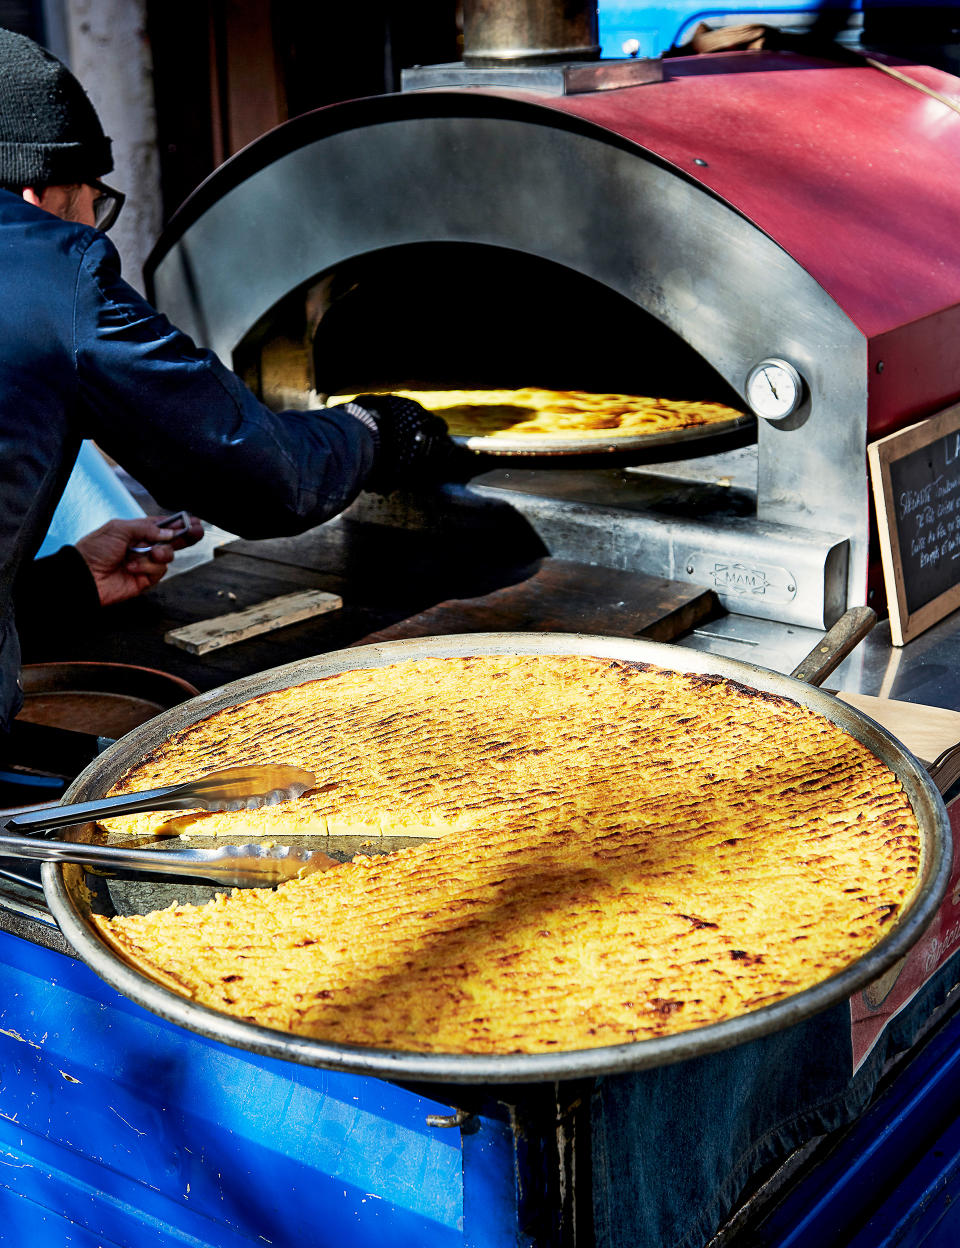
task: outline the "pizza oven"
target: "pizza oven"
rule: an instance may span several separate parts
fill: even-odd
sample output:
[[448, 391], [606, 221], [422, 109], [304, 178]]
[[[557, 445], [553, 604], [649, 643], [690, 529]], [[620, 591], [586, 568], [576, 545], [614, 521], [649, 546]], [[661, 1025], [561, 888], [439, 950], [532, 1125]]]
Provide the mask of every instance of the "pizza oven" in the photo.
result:
[[866, 64], [837, 64], [789, 53], [730, 53], [645, 63], [515, 57], [502, 52], [407, 72], [402, 93], [336, 105], [293, 119], [239, 153], [194, 193], [173, 220], [147, 265], [149, 292], [172, 320], [238, 370], [270, 406], [310, 408], [334, 393], [394, 387], [583, 389], [725, 402], [741, 415], [715, 436], [688, 431], [650, 441], [568, 446], [558, 454], [509, 452], [487, 460], [475, 479], [423, 495], [361, 496], [345, 521], [445, 531], [488, 525], [494, 543], [502, 515], [520, 515], [550, 554], [713, 588], [729, 614], [821, 629], [868, 595], [871, 548], [866, 443], [945, 406], [960, 394], [960, 268], [955, 217], [960, 175], [949, 148], [960, 140], [960, 116], [915, 83], [959, 96], [956, 80], [929, 67], [910, 67], [913, 86]]

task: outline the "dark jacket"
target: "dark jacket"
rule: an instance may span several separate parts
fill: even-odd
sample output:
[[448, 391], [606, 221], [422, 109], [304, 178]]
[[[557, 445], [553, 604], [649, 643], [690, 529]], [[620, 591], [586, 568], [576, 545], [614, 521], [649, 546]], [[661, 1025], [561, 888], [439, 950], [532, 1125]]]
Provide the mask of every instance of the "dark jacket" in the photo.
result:
[[264, 537], [299, 532], [334, 516], [354, 499], [373, 466], [376, 447], [373, 432], [344, 410], [271, 412], [210, 352], [201, 350], [121, 279], [118, 253], [105, 235], [94, 229], [65, 222], [0, 189], [0, 725], [6, 724], [19, 706], [18, 680], [20, 653], [12, 608], [20, 571], [40, 546], [83, 439], [90, 438], [122, 465], [165, 507], [187, 509], [241, 537]]

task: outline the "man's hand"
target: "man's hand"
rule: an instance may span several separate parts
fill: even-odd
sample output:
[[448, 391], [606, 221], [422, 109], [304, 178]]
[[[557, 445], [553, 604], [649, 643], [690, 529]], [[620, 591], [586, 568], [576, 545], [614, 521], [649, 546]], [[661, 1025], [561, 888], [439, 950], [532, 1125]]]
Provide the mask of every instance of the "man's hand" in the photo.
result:
[[[131, 520], [113, 519], [75, 543], [77, 549], [85, 560], [95, 581], [101, 605], [105, 606], [137, 596], [158, 582], [163, 576], [177, 549], [192, 545], [203, 537], [203, 527], [199, 520], [192, 516], [189, 531], [176, 533], [172, 530], [160, 527], [157, 516]], [[131, 545], [153, 543], [149, 553], [132, 555], [129, 549]]]

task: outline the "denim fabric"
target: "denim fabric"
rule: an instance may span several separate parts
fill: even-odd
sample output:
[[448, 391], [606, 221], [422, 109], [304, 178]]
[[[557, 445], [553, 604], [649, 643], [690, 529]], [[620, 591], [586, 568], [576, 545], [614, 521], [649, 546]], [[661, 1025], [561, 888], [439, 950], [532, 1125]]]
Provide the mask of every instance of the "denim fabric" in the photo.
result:
[[0, 726], [16, 711], [15, 685], [19, 656], [10, 599], [21, 568], [33, 558], [44, 537], [84, 439], [93, 440], [147, 489], [164, 510], [187, 509], [233, 534], [258, 538], [301, 532], [332, 517], [353, 501], [374, 465], [375, 435], [341, 408], [273, 413], [209, 351], [199, 348], [122, 280], [118, 253], [100, 231], [60, 219], [0, 189], [0, 619]]
[[751, 1177], [770, 1163], [782, 1160], [798, 1147], [853, 1120], [868, 1104], [887, 1060], [911, 1045], [930, 1016], [957, 984], [960, 958], [954, 958], [931, 979], [910, 1005], [894, 1019], [863, 1066], [851, 1079], [850, 1008], [845, 1002], [788, 1029], [722, 1052], [664, 1068], [598, 1080], [592, 1107], [594, 1209], [597, 1248], [702, 1248], [737, 1206]]

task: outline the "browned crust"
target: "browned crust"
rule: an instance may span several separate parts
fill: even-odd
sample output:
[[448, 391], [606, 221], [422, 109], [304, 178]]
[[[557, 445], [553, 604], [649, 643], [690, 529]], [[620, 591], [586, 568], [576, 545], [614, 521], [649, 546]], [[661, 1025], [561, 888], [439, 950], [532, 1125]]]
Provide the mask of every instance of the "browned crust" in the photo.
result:
[[844, 967], [880, 940], [913, 892], [920, 868], [920, 831], [898, 780], [870, 751], [835, 725], [785, 697], [765, 694], [719, 676], [684, 676], [648, 665], [568, 656], [430, 659], [350, 672], [264, 695], [181, 732], [122, 782], [134, 790], [196, 770], [268, 757], [329, 768], [339, 787], [250, 817], [213, 816], [204, 822], [222, 833], [297, 830], [322, 817], [348, 824], [378, 819], [386, 832], [423, 825], [442, 838], [269, 890], [249, 890], [197, 907], [109, 921], [104, 928], [132, 960], [207, 1005], [281, 1029], [334, 1041], [416, 1050], [539, 1052], [661, 1036], [731, 1017], [809, 987]]
[[[574, 438], [605, 440], [640, 437], [741, 420], [745, 413], [718, 402], [529, 387], [512, 390], [401, 390], [391, 392], [418, 402], [441, 417], [453, 436], [472, 438], [542, 439], [559, 443]], [[328, 400], [332, 404], [343, 403], [355, 395], [337, 395]]]

